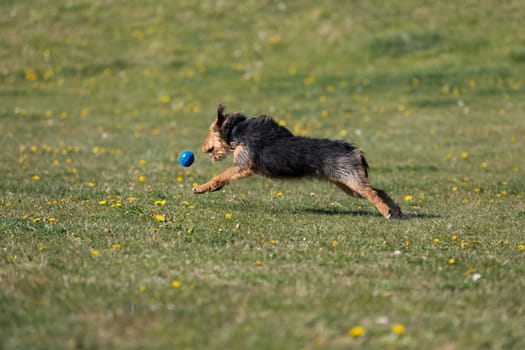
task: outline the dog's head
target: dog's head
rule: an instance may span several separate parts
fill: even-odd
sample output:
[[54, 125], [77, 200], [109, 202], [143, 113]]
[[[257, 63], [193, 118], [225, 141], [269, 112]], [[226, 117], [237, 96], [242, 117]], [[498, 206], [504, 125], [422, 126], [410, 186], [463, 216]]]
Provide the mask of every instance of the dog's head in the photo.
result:
[[208, 153], [210, 159], [214, 162], [223, 160], [233, 149], [233, 145], [231, 144], [229, 139], [234, 122], [238, 119], [242, 120], [246, 119], [239, 113], [231, 113], [225, 114], [225, 106], [219, 103], [217, 110], [217, 118], [210, 126], [208, 135], [203, 143], [201, 148], [204, 153]]

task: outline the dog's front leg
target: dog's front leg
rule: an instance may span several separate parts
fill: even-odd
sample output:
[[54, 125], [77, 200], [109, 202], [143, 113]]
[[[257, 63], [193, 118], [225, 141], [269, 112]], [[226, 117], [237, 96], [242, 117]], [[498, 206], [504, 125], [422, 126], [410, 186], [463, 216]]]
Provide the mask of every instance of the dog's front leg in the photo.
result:
[[219, 190], [226, 185], [235, 180], [247, 177], [253, 175], [253, 171], [249, 169], [242, 169], [236, 166], [234, 166], [229, 168], [221, 174], [213, 178], [205, 184], [197, 186], [192, 189], [194, 193], [199, 194], [207, 192], [211, 192]]

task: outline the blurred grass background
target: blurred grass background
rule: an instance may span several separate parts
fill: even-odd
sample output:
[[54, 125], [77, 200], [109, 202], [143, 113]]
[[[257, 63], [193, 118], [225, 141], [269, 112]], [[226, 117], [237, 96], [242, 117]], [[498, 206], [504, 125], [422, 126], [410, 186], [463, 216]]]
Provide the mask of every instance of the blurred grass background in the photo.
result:
[[[523, 348], [525, 314], [520, 297], [524, 282], [523, 136], [525, 132], [525, 34], [521, 28], [525, 10], [522, 1], [430, 2], [244, 1], [61, 1], [0, 2], [0, 242], [0, 340], [5, 349], [52, 348], [282, 348], [313, 349], [358, 347], [371, 348]], [[198, 151], [219, 102], [249, 115], [270, 114], [297, 134], [353, 140], [366, 152], [373, 184], [386, 189], [412, 218], [396, 223], [383, 220], [368, 203], [351, 199], [330, 185], [315, 181], [283, 182], [254, 178], [234, 183], [222, 192], [198, 197], [191, 194], [191, 184], [204, 182], [229, 164], [212, 164]], [[176, 161], [183, 149], [195, 150], [197, 159], [193, 167], [183, 170]]]

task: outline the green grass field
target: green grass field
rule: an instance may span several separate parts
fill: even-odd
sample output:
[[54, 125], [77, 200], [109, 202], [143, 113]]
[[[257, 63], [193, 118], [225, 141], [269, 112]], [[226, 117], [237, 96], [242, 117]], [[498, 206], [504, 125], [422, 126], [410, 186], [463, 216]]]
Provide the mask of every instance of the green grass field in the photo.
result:
[[[0, 1], [0, 348], [5, 349], [402, 349], [525, 349], [525, 231], [524, 173], [525, 125], [525, 6], [521, 0], [463, 2], [297, 1], [57, 1]], [[284, 182], [257, 177], [235, 182], [220, 192], [198, 196], [191, 193], [192, 184], [204, 182], [230, 165], [231, 160], [213, 165], [199, 149], [221, 101], [231, 110], [251, 115], [270, 114], [297, 134], [355, 141], [367, 153], [372, 184], [387, 191], [410, 216], [407, 220], [387, 221], [369, 203], [348, 197], [331, 184], [312, 180]], [[177, 164], [178, 154], [186, 149], [196, 152], [196, 164], [186, 169]]]

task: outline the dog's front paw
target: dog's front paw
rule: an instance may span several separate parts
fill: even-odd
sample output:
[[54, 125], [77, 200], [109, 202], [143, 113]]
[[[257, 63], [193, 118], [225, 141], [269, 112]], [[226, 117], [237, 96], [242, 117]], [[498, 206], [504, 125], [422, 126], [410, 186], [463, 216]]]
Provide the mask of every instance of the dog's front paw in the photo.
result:
[[197, 194], [201, 194], [206, 192], [209, 191], [209, 188], [203, 185], [201, 185], [192, 188], [193, 193]]

